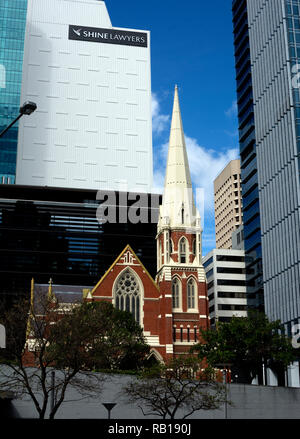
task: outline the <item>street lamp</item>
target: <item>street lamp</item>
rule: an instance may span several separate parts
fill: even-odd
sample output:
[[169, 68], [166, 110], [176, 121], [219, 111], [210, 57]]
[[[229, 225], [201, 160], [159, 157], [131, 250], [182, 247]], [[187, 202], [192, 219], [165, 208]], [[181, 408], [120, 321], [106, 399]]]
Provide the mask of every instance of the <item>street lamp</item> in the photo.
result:
[[113, 407], [115, 407], [116, 403], [102, 403], [103, 406], [107, 409], [108, 413], [108, 419], [110, 419], [110, 413]]
[[229, 371], [232, 365], [231, 363], [219, 363], [221, 364], [217, 364], [216, 367], [220, 367], [222, 371], [223, 375], [223, 382], [225, 386], [225, 419], [227, 419], [228, 415], [228, 407], [227, 409], [228, 401], [227, 395], [228, 389], [228, 369]]
[[30, 115], [35, 111], [37, 107], [36, 103], [29, 101], [27, 101], [20, 107], [19, 112], [20, 113], [16, 119], [9, 125], [0, 133], [0, 137], [2, 137], [23, 115]]

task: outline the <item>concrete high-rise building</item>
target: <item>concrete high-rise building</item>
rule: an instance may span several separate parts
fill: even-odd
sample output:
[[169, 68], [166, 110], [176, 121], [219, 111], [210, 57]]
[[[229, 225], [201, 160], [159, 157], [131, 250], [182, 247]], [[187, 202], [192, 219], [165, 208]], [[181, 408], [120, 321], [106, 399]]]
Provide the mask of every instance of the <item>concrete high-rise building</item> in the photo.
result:
[[[22, 66], [26, 18], [27, 0], [20, 0], [16, 1], [6, 0], [2, 0], [0, 4], [0, 132], [14, 120], [19, 114], [22, 77]], [[0, 139], [0, 183], [14, 183], [15, 179], [18, 132], [18, 122]]]
[[150, 192], [152, 185], [152, 130], [151, 107], [150, 40], [149, 31], [113, 27], [104, 1], [88, 0], [28, 0], [21, 99], [35, 101], [38, 109], [30, 118], [20, 123], [19, 133], [16, 184], [56, 187]]
[[247, 317], [246, 282], [245, 257], [244, 250], [220, 249], [214, 249], [203, 258], [203, 265], [205, 269], [207, 280], [209, 307], [209, 314], [211, 326], [215, 327], [217, 322], [229, 322], [233, 316], [240, 317]]
[[214, 180], [214, 194], [215, 216], [216, 246], [219, 249], [232, 249], [232, 233], [242, 224], [242, 201], [241, 188], [240, 165], [240, 160], [232, 160]]
[[300, 100], [299, 77], [300, 51], [300, 31], [299, 2], [288, 0], [234, 0], [232, 4], [236, 69], [243, 200], [243, 215], [246, 257], [252, 261], [247, 267], [252, 270], [252, 276], [248, 281], [249, 296], [254, 306], [265, 310], [270, 319], [279, 319], [285, 324], [288, 334], [300, 316], [300, 297], [299, 293], [300, 277], [300, 186], [299, 175], [300, 129]]

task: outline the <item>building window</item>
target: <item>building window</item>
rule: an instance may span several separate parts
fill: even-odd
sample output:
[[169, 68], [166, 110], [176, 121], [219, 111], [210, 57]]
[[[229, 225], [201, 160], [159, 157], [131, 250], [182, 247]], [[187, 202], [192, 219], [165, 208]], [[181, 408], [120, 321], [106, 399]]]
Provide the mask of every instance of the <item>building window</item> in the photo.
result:
[[177, 279], [179, 278], [174, 278], [172, 282], [172, 305], [173, 309], [179, 309], [180, 307], [180, 281]]
[[187, 341], [190, 342], [190, 329], [188, 326], [187, 331]]
[[127, 269], [126, 271], [122, 273], [116, 283], [115, 290], [115, 304], [116, 308], [123, 311], [127, 311], [132, 313], [136, 321], [140, 324], [140, 314], [141, 294], [138, 280], [132, 270]]
[[213, 304], [209, 309], [209, 313], [213, 313], [215, 311], [215, 307]]
[[190, 279], [188, 282], [187, 287], [187, 308], [190, 309], [195, 309], [196, 307], [196, 287], [194, 279]]
[[179, 259], [180, 263], [186, 263], [187, 258], [186, 256], [187, 246], [186, 239], [184, 238], [182, 238], [179, 243]]
[[176, 327], [173, 327], [173, 342], [176, 342]]
[[181, 326], [180, 331], [180, 341], [183, 342], [183, 329]]
[[217, 285], [222, 286], [246, 286], [246, 280], [242, 280], [228, 279], [218, 279], [217, 281]]
[[162, 244], [160, 240], [159, 242], [159, 268], [161, 268], [162, 264]]
[[197, 327], [194, 327], [194, 341], [197, 342]]
[[169, 245], [170, 243], [169, 234], [167, 231], [166, 235], [166, 239], [165, 243], [166, 247], [166, 258], [165, 263], [169, 263]]
[[211, 264], [213, 263], [213, 257], [210, 257], [207, 261], [203, 263], [203, 267], [206, 268]]
[[213, 267], [212, 269], [211, 269], [206, 273], [206, 277], [208, 278], [213, 275], [214, 271]]
[[194, 239], [193, 242], [192, 250], [194, 255], [196, 256], [196, 239]]

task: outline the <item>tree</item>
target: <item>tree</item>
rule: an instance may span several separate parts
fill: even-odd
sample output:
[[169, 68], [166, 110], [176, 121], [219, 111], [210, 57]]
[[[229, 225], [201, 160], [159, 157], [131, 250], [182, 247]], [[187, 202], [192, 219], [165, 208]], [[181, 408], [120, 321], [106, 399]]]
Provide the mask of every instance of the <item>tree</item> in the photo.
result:
[[[45, 416], [50, 403], [49, 418], [53, 418], [64, 400], [68, 386], [74, 387], [85, 397], [94, 397], [100, 394], [103, 387], [104, 375], [92, 372], [94, 368], [104, 366], [113, 369], [135, 362], [139, 367], [144, 355], [148, 352], [149, 348], [144, 341], [141, 328], [135, 322], [131, 314], [115, 310], [111, 304], [105, 302], [76, 304], [71, 306], [65, 306], [52, 297], [40, 295], [31, 305], [26, 301], [22, 300], [9, 310], [1, 312], [0, 321], [7, 328], [7, 348], [0, 351], [0, 361], [2, 365], [0, 369], [0, 389], [13, 391], [17, 394], [29, 395], [32, 400], [42, 420]], [[55, 380], [54, 382], [52, 372], [55, 371]]]
[[[131, 313], [117, 309], [110, 303], [103, 301], [100, 302], [84, 303], [72, 313], [82, 322], [81, 328], [72, 328], [72, 322], [68, 318], [64, 319], [63, 326], [65, 332], [77, 330], [75, 337], [77, 340], [82, 332], [82, 327], [87, 329], [88, 350], [86, 351], [85, 366], [89, 369], [136, 370], [142, 367], [144, 360], [149, 353], [150, 349], [145, 340], [142, 329], [134, 319]], [[65, 346], [59, 340], [55, 333], [55, 328], [53, 334], [56, 340], [53, 349], [61, 349], [62, 355], [65, 350]], [[62, 327], [58, 327], [59, 332]], [[57, 355], [55, 351], [54, 356]]]
[[130, 404], [137, 403], [145, 416], [156, 415], [160, 416], [164, 419], [168, 418], [173, 419], [181, 412], [182, 420], [188, 417], [198, 410], [214, 410], [219, 408], [226, 400], [226, 390], [224, 386], [216, 382], [213, 370], [209, 368], [202, 370], [198, 358], [187, 356], [186, 357], [174, 359], [164, 364], [159, 364], [143, 371], [143, 372], [121, 390]]
[[230, 364], [232, 370], [236, 371], [238, 375], [238, 382], [251, 384], [252, 380], [257, 376], [261, 377], [262, 371], [262, 365], [269, 367], [276, 371], [280, 371], [297, 358], [296, 352], [293, 348], [291, 342], [283, 333], [283, 328], [280, 321], [276, 321], [270, 322], [263, 312], [250, 311], [248, 317], [240, 318], [234, 316], [230, 322], [226, 323], [219, 323], [216, 329], [201, 330], [202, 343], [195, 346], [192, 350], [198, 353], [199, 359], [205, 359], [210, 366], [217, 367], [222, 364]]

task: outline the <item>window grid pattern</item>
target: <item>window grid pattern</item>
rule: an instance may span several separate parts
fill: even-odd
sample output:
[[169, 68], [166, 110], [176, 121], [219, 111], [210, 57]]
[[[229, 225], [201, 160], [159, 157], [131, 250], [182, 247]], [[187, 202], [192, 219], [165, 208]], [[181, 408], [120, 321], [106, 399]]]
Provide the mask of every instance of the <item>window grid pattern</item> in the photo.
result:
[[[0, 11], [0, 132], [18, 116], [19, 112], [22, 77], [22, 68], [26, 19], [27, 5], [27, 0], [1, 0]], [[14, 183], [15, 179], [16, 159], [18, 132], [18, 124], [15, 124], [0, 140], [0, 183]]]
[[[289, 48], [291, 60], [291, 64], [293, 87], [293, 97], [295, 106], [294, 109], [296, 124], [297, 147], [298, 151], [298, 156], [299, 170], [300, 168], [300, 83], [299, 78], [297, 81], [297, 77], [300, 71], [300, 15], [299, 17], [300, 9], [300, 0], [287, 0], [286, 5], [287, 20], [288, 34]], [[294, 82], [297, 82], [298, 87], [294, 87]]]

